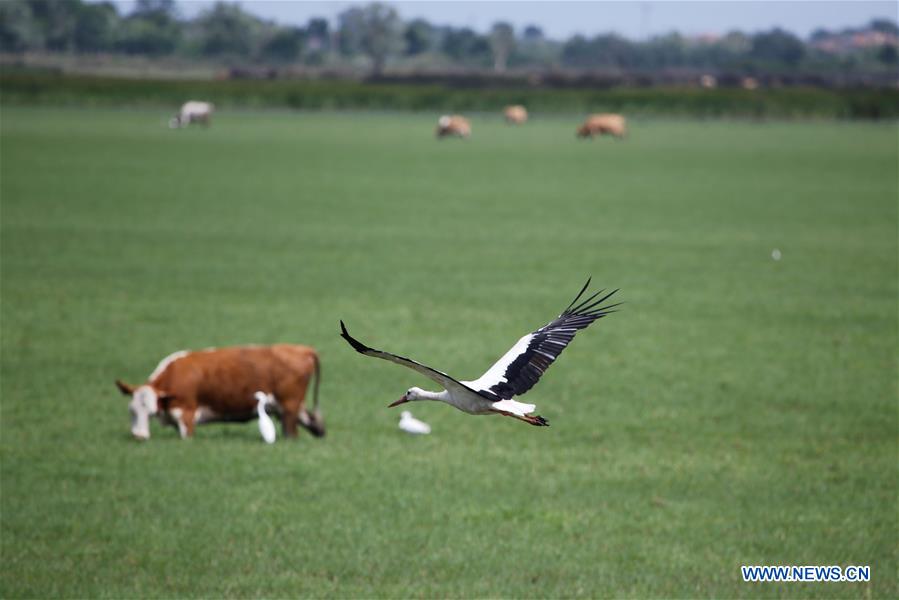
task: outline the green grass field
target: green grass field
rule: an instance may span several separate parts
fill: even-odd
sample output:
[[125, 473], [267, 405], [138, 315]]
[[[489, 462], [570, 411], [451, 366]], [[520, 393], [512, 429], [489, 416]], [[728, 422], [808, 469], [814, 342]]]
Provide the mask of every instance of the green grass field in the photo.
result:
[[[636, 121], [627, 142], [574, 140], [575, 119], [536, 120], [522, 129], [506, 128], [497, 117], [475, 117], [472, 140], [435, 142], [432, 115], [370, 114], [222, 113], [210, 130], [166, 130], [166, 112], [3, 108], [0, 152], [2, 207], [2, 504], [0, 597], [893, 597], [897, 595], [897, 124]], [[112, 385], [116, 377], [141, 383], [161, 358], [176, 349], [275, 341], [310, 343], [321, 351], [328, 438], [262, 444], [255, 425], [208, 425], [187, 443], [154, 421], [149, 443], [131, 440], [126, 401]], [[468, 416], [442, 404], [414, 405], [414, 413], [434, 427], [429, 437], [411, 438], [395, 428], [399, 413], [385, 407], [412, 385], [434, 388], [411, 370], [361, 357], [337, 337], [340, 318], [360, 340], [465, 377], [476, 376], [523, 334], [546, 322], [567, 304], [589, 274], [600, 287], [620, 287], [624, 308], [582, 333], [526, 399], [553, 425], [537, 429], [509, 419]], [[743, 584], [741, 564], [871, 565], [871, 583]]]

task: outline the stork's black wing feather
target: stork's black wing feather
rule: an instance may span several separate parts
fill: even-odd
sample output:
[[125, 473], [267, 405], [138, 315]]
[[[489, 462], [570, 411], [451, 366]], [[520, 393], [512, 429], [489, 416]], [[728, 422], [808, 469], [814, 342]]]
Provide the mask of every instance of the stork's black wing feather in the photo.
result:
[[579, 302], [590, 283], [590, 278], [577, 296], [557, 318], [534, 332], [523, 337], [478, 380], [465, 383], [485, 395], [489, 394], [499, 399], [510, 399], [515, 396], [524, 394], [531, 389], [550, 366], [573, 339], [578, 331], [586, 328], [596, 320], [614, 312], [613, 308], [621, 304], [601, 305], [619, 290], [616, 289], [596, 300], [604, 290], [595, 293], [584, 300]]
[[466, 387], [455, 379], [448, 375], [442, 372], [422, 364], [414, 360], [387, 352], [370, 348], [354, 338], [349, 334], [342, 320], [340, 321], [341, 337], [347, 341], [357, 352], [369, 356], [375, 357], [405, 366], [429, 378], [438, 383], [447, 389], [458, 386]]

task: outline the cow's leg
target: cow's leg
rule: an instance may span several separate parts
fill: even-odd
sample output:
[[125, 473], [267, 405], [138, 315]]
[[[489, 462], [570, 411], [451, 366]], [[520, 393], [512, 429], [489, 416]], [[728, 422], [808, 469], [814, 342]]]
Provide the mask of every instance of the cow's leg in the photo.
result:
[[282, 428], [282, 432], [285, 437], [295, 438], [298, 432], [297, 428], [299, 411], [301, 406], [301, 399], [297, 397], [297, 392], [294, 388], [289, 390], [285, 390], [280, 394], [275, 394], [280, 406], [280, 413]]
[[182, 439], [186, 439], [192, 437], [195, 429], [195, 410], [187, 408], [174, 408], [170, 410], [170, 414], [175, 423], [176, 426]]
[[304, 407], [306, 390], [308, 379], [305, 378], [299, 381], [293, 382], [289, 389], [284, 391], [282, 395], [275, 394], [281, 406], [281, 414], [283, 433], [286, 437], [296, 437], [298, 432], [297, 427], [301, 412]]
[[182, 435], [182, 438], [189, 438], [193, 436], [195, 427], [195, 420], [196, 410], [190, 409], [184, 412], [182, 419], [184, 423], [184, 428], [186, 433]]
[[283, 436], [293, 438], [297, 437], [298, 430], [297, 426], [298, 420], [298, 409], [291, 409], [284, 407], [281, 417]]

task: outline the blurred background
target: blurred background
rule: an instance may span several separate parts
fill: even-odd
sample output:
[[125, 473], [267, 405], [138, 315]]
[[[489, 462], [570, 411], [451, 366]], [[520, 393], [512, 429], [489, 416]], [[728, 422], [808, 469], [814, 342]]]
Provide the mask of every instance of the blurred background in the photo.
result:
[[[454, 109], [493, 109], [533, 91], [532, 108], [559, 111], [590, 111], [597, 90], [615, 90], [603, 99], [605, 105], [663, 113], [792, 116], [803, 115], [875, 118], [896, 116], [897, 34], [894, 2], [764, 2], [454, 3], [450, 2], [377, 4], [255, 1], [243, 3], [161, 0], [98, 1], [90, 0], [8, 0], [0, 4], [0, 34], [5, 96], [29, 102], [52, 102], [67, 94], [84, 102], [144, 105], [193, 93], [215, 94], [220, 105], [305, 108]], [[131, 79], [112, 86], [108, 78]]]
[[[896, 2], [503, 2], [427, 3], [0, 0], [0, 597], [677, 598], [899, 598], [897, 438], [899, 103]], [[162, 358], [178, 350], [281, 342], [312, 345], [322, 358], [321, 404], [328, 436], [262, 442], [256, 424], [201, 424], [190, 441], [155, 419], [146, 443], [131, 438], [128, 402], [113, 380], [142, 384]], [[540, 429], [509, 419], [470, 416], [439, 403], [404, 404], [431, 427], [431, 435], [409, 436], [388, 404], [414, 385], [433, 391], [433, 383], [408, 370], [358, 355], [338, 336], [340, 319], [362, 343], [413, 358], [462, 379], [476, 379], [521, 336], [550, 321], [590, 277], [595, 288], [617, 289], [622, 308], [583, 331], [527, 396], [552, 426]], [[868, 582], [745, 583], [742, 565], [868, 565]], [[435, 136], [457, 122], [465, 139]]]

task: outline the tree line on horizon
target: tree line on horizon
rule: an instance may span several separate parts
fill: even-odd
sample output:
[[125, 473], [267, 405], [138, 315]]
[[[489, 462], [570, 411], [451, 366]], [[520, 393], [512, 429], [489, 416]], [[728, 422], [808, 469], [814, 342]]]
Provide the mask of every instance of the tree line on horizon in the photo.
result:
[[508, 22], [497, 22], [484, 34], [469, 28], [434, 24], [422, 19], [404, 21], [392, 6], [380, 3], [352, 6], [338, 15], [335, 25], [323, 18], [311, 18], [304, 26], [288, 26], [256, 17], [233, 2], [217, 2], [192, 19], [180, 18], [175, 0], [138, 0], [130, 13], [121, 14], [112, 2], [88, 3], [82, 0], [6, 0], [0, 3], [0, 48], [5, 53], [41, 52], [75, 54], [117, 54], [153, 57], [175, 57], [242, 65], [348, 67], [382, 73], [387, 66], [421, 69], [489, 69], [500, 73], [509, 69], [603, 69], [645, 71], [684, 68], [752, 73], [806, 70], [854, 72], [895, 69], [898, 62], [899, 26], [893, 21], [878, 18], [864, 27], [832, 31], [818, 29], [806, 40], [780, 28], [756, 33], [733, 31], [721, 36], [687, 37], [674, 32], [637, 42], [611, 32], [590, 37], [575, 35], [566, 40], [549, 39], [536, 23], [516, 31]]

